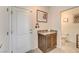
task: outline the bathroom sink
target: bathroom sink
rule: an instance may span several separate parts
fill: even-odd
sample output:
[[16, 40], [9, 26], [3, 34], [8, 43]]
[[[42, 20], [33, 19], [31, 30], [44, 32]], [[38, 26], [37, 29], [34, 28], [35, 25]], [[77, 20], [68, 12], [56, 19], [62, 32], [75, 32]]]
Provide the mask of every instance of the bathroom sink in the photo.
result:
[[56, 30], [52, 30], [50, 31], [42, 31], [38, 32], [39, 34], [46, 35], [58, 32]]

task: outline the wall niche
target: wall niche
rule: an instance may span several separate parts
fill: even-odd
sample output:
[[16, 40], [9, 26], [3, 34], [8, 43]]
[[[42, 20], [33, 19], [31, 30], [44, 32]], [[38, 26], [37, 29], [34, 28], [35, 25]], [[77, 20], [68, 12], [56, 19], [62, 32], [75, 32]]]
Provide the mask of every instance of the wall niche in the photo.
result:
[[79, 14], [75, 14], [77, 15], [74, 15], [74, 18], [73, 22], [75, 23], [79, 23]]

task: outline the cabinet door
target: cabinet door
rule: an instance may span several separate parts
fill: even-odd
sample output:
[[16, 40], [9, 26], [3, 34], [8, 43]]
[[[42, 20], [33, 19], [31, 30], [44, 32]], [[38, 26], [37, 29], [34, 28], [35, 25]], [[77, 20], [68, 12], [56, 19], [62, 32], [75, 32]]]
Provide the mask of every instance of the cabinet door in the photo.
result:
[[51, 46], [52, 48], [56, 47], [57, 41], [57, 37], [56, 39], [57, 34], [55, 33], [50, 35], [51, 37]]
[[40, 50], [45, 51], [46, 49], [46, 41], [45, 36], [44, 36], [40, 34], [38, 34], [38, 45], [39, 49], [42, 49]]
[[38, 36], [38, 48], [42, 49], [41, 48], [42, 44], [41, 45], [42, 40], [42, 37], [39, 33]]
[[47, 52], [51, 47], [51, 42], [50, 35], [47, 35], [46, 38], [46, 46]]

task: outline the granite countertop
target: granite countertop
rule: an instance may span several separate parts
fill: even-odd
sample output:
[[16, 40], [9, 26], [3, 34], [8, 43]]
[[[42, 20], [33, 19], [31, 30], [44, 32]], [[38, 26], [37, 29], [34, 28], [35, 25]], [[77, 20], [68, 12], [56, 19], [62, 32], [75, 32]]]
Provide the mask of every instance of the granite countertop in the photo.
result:
[[49, 31], [45, 32], [39, 32], [39, 34], [46, 35], [56, 33], [58, 31]]

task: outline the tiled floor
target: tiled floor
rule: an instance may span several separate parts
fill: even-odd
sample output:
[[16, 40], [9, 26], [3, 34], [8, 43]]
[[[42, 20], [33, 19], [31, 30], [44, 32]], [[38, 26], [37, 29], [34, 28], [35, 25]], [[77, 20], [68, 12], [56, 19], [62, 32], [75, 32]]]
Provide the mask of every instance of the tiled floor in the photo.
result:
[[70, 53], [79, 53], [79, 48], [76, 48], [76, 43], [71, 42], [66, 40], [62, 40], [62, 46], [61, 50], [62, 48], [65, 52]]
[[[75, 43], [70, 42], [66, 40], [62, 40], [62, 47], [60, 48], [56, 48], [51, 51], [47, 52], [48, 53], [79, 53], [79, 49], [75, 47]], [[32, 53], [41, 53], [43, 52], [39, 49], [37, 48], [33, 50]]]
[[[46, 53], [65, 53], [65, 51], [59, 48], [56, 48], [52, 50]], [[29, 52], [30, 53], [44, 53], [38, 48], [35, 49]]]

